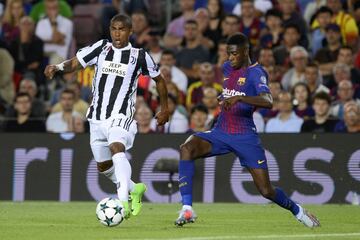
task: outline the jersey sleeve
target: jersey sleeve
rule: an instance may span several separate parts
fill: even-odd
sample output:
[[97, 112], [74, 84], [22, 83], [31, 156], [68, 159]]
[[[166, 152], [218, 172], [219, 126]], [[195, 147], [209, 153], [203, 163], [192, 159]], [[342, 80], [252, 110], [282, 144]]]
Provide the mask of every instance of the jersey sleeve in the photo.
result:
[[152, 78], [154, 78], [160, 75], [160, 72], [159, 67], [152, 58], [145, 50], [141, 49], [140, 55], [141, 65], [141, 73], [144, 75], [149, 76]]
[[254, 85], [256, 92], [257, 95], [259, 95], [262, 93], [270, 93], [270, 90], [268, 86], [268, 78], [267, 73], [263, 70], [254, 68], [250, 73], [250, 76]]
[[85, 67], [93, 65], [96, 63], [97, 59], [101, 52], [103, 47], [106, 45], [107, 41], [105, 40], [101, 40], [93, 44], [80, 49], [78, 51], [76, 54], [76, 56], [81, 65], [85, 68]]

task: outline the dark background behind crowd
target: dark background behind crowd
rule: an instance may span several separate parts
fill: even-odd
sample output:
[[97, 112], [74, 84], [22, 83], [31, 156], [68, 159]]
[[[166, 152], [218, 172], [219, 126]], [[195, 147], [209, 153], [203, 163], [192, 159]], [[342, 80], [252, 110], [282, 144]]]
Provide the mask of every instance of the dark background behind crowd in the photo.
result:
[[77, 50], [102, 38], [109, 38], [110, 19], [117, 13], [125, 13], [132, 17], [133, 25], [131, 42], [134, 47], [145, 48], [160, 67], [169, 91], [168, 101], [172, 119], [163, 127], [158, 129], [153, 118], [158, 106], [158, 98], [154, 82], [146, 76], [140, 76], [137, 99], [136, 116], [139, 133], [189, 133], [208, 130], [212, 126], [220, 110], [216, 98], [222, 91], [222, 65], [227, 59], [226, 38], [239, 30], [250, 38], [252, 59], [263, 65], [269, 76], [269, 86], [274, 99], [273, 109], [258, 109], [253, 116], [258, 132], [360, 132], [360, 43], [359, 38], [360, 16], [360, 0], [176, 0], [81, 0], [77, 1], [51, 0], [0, 0], [0, 123], [2, 132], [87, 132], [88, 128], [85, 116], [91, 100], [91, 85], [94, 68], [86, 68], [75, 74], [57, 74], [53, 80], [46, 80], [42, 72], [47, 64], [57, 64], [75, 55]]

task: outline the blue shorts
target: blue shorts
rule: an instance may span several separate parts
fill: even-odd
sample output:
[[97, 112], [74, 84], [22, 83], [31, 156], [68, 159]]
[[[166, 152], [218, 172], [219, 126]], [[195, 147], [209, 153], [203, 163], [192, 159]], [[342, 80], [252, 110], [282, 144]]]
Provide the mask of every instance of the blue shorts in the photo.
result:
[[229, 134], [219, 130], [213, 129], [211, 131], [201, 132], [196, 133], [193, 135], [203, 139], [211, 143], [212, 147], [211, 151], [208, 155], [204, 156], [207, 157], [226, 154], [226, 153], [233, 152], [240, 160], [240, 164], [245, 167], [250, 168], [256, 168], [267, 169], [267, 163], [264, 149], [262, 148], [260, 139], [256, 133], [250, 134]]

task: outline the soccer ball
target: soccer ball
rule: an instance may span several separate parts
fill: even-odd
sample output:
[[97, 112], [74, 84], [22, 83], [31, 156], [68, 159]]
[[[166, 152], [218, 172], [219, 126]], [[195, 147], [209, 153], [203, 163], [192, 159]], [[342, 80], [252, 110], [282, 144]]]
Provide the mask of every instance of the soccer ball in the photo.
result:
[[109, 227], [115, 226], [119, 224], [123, 221], [124, 211], [124, 209], [121, 204], [119, 200], [108, 197], [109, 198], [105, 198], [99, 202], [96, 208], [96, 212], [97, 218], [101, 224], [102, 224]]

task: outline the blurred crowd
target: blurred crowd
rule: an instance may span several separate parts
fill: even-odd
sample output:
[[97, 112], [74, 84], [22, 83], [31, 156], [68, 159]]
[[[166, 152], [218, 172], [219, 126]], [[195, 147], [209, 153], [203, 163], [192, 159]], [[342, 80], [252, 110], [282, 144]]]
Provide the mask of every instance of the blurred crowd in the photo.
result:
[[[139, 133], [189, 133], [211, 129], [220, 111], [217, 98], [222, 91], [222, 65], [227, 60], [226, 37], [240, 31], [250, 38], [252, 60], [261, 63], [269, 74], [269, 86], [274, 100], [273, 109], [257, 109], [253, 116], [258, 132], [360, 132], [360, 43], [359, 39], [360, 17], [360, 0], [179, 0], [175, 1], [157, 0], [83, 0], [76, 1], [52, 0], [0, 0], [0, 130], [6, 132], [87, 132], [86, 112], [91, 101], [91, 85], [94, 68], [86, 68], [75, 74], [57, 74], [53, 80], [46, 80], [42, 72], [47, 64], [57, 64], [75, 55], [77, 50], [102, 38], [110, 39], [109, 32], [110, 19], [117, 13], [125, 13], [132, 17], [133, 33], [130, 39], [134, 47], [145, 48], [160, 67], [168, 88], [168, 99], [171, 119], [164, 127], [158, 128], [153, 118], [159, 106], [155, 83], [146, 76], [140, 76], [137, 95], [136, 116]], [[172, 16], [168, 23], [166, 15]]]

